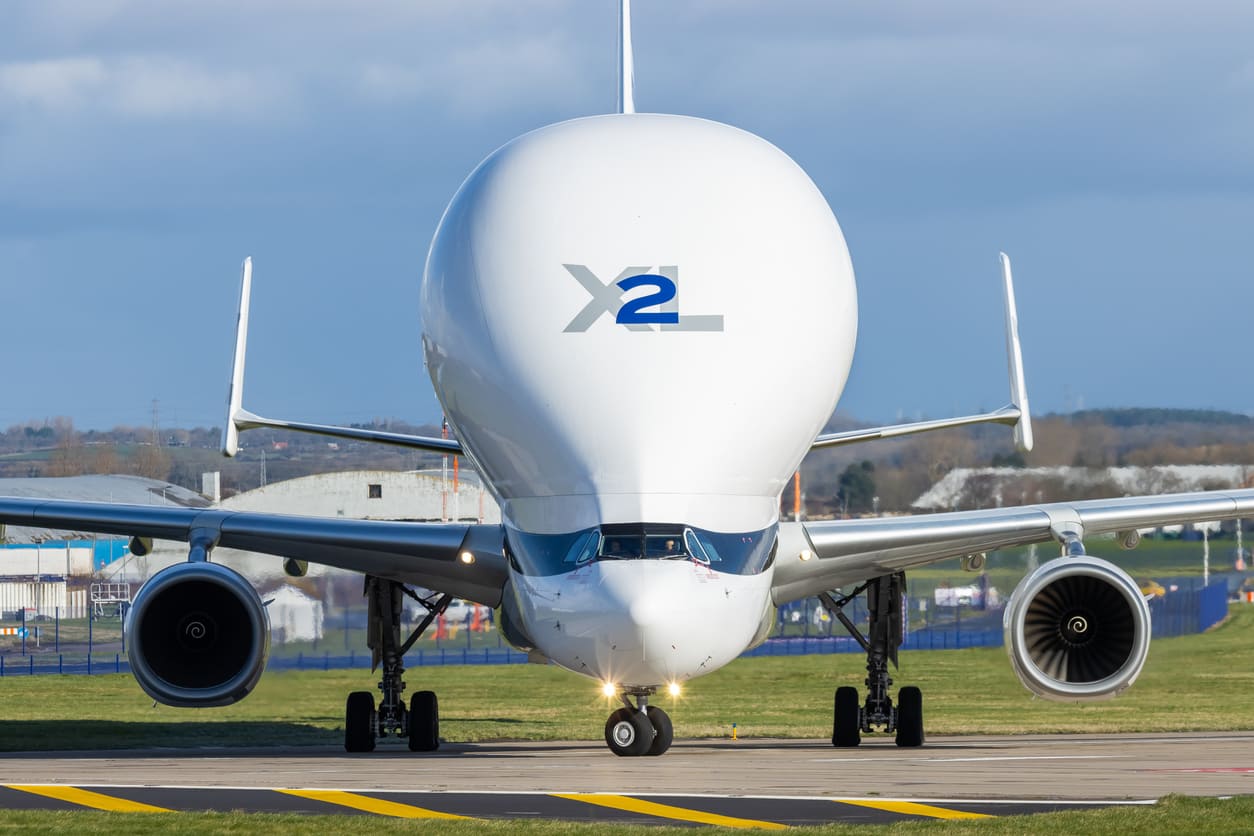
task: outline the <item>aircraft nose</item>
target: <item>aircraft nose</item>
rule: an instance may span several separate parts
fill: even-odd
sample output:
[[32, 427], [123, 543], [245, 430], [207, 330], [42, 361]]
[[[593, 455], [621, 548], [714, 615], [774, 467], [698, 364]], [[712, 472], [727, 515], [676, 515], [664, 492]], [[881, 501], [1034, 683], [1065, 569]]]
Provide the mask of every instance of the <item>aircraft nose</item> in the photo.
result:
[[550, 598], [554, 606], [542, 615], [537, 630], [538, 645], [551, 659], [572, 670], [620, 686], [656, 686], [701, 675], [727, 663], [747, 647], [769, 605], [769, 576], [724, 576], [687, 560], [606, 560], [586, 568], [576, 584], [571, 583]]
[[648, 594], [636, 597], [629, 602], [626, 609], [629, 621], [637, 628], [648, 628], [664, 625], [667, 619], [668, 613], [672, 613], [681, 602], [672, 600], [663, 590], [655, 594]]

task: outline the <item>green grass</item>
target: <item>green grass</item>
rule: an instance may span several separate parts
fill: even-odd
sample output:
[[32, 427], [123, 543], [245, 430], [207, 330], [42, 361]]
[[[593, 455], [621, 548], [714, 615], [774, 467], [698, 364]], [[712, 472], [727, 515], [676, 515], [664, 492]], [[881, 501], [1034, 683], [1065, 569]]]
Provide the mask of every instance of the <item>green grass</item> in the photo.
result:
[[[124, 833], [142, 836], [175, 832], [189, 836], [204, 834], [270, 834], [305, 833], [315, 828], [323, 834], [394, 834], [419, 832], [471, 836], [520, 833], [526, 836], [574, 836], [620, 834], [631, 836], [692, 836], [692, 827], [644, 826], [548, 821], [422, 821], [350, 816], [318, 816], [230, 813], [130, 814], [125, 813], [0, 811], [0, 831], [7, 833], [73, 832], [77, 834]], [[1254, 833], [1254, 795], [1227, 799], [1170, 797], [1153, 806], [1122, 807], [965, 821], [914, 821], [874, 826], [871, 832], [888, 836], [942, 833], [946, 836], [993, 836], [1030, 833], [1076, 833], [1121, 836], [1164, 833], [1225, 834]], [[866, 825], [837, 824], [828, 826], [791, 828], [790, 833], [835, 835], [867, 833]], [[703, 828], [696, 832], [734, 832], [724, 828]]]
[[[1233, 605], [1229, 619], [1207, 634], [1154, 641], [1143, 675], [1129, 692], [1116, 700], [1078, 705], [1054, 703], [1034, 698], [1018, 683], [1002, 648], [903, 652], [897, 684], [919, 684], [925, 695], [928, 731], [933, 734], [1192, 731], [1254, 728], [1254, 712], [1233, 709], [1248, 704], [1254, 689], [1254, 605]], [[7, 677], [0, 679], [0, 701], [6, 706], [0, 724], [0, 750], [327, 744], [341, 743], [344, 696], [352, 690], [373, 690], [378, 677], [361, 670], [268, 672], [252, 695], [236, 705], [210, 709], [178, 709], [154, 705], [128, 675]], [[611, 705], [591, 681], [548, 665], [417, 667], [405, 673], [410, 692], [429, 687], [440, 695], [442, 737], [448, 741], [529, 740], [598, 740]], [[831, 697], [836, 684], [862, 684], [865, 660], [860, 654], [741, 659], [719, 671], [689, 683], [683, 697], [655, 699], [672, 714], [678, 738], [727, 737], [734, 722], [741, 737], [821, 738], [830, 735]], [[771, 699], [744, 700], [744, 694], [771, 694]]]

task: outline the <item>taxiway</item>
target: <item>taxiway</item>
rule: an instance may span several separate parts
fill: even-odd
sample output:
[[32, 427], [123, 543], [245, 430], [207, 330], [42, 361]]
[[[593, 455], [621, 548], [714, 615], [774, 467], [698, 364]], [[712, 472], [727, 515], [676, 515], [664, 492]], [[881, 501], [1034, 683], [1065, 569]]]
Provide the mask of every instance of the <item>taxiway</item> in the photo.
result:
[[905, 816], [970, 817], [1156, 799], [1170, 793], [1216, 796], [1254, 792], [1254, 731], [1233, 733], [982, 737], [937, 737], [919, 749], [899, 750], [889, 741], [869, 740], [857, 749], [833, 749], [826, 741], [768, 740], [679, 741], [663, 758], [616, 759], [596, 742], [521, 742], [447, 745], [426, 756], [386, 747], [368, 755], [351, 755], [329, 748], [151, 750], [7, 754], [0, 758], [0, 807], [44, 806], [54, 809], [132, 804], [163, 809], [246, 809], [283, 811], [380, 813], [389, 815], [592, 818], [705, 821], [722, 817], [789, 825], [827, 820], [884, 821]]

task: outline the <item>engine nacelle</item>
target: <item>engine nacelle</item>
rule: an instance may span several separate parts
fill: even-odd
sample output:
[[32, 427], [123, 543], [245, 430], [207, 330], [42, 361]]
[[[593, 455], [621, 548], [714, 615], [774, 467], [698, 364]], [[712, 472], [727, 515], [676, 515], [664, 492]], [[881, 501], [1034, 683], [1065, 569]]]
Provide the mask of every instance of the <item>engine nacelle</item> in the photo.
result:
[[128, 656], [132, 673], [145, 692], [158, 702], [177, 707], [204, 707], [235, 704], [253, 690], [264, 670], [270, 639], [269, 617], [255, 589], [243, 576], [223, 566], [203, 561], [176, 564], [159, 572], [140, 589], [127, 616]]
[[1114, 697], [1131, 686], [1141, 671], [1148, 652], [1151, 629], [1149, 609], [1137, 585], [1124, 571], [1107, 561], [1088, 555], [1052, 559], [1019, 583], [1004, 613], [1005, 645], [1019, 680], [1033, 693], [1046, 698], [1063, 701], [1090, 701]]

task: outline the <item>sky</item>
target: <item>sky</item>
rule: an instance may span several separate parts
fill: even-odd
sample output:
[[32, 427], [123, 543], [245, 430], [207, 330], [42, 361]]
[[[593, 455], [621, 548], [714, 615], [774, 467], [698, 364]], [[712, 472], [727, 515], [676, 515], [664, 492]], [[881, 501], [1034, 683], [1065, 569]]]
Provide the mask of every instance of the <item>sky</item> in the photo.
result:
[[[149, 424], [155, 399], [163, 427], [222, 425], [241, 262], [250, 253], [256, 265], [245, 406], [264, 415], [308, 421], [438, 420], [440, 412], [420, 357], [419, 281], [432, 232], [449, 198], [479, 159], [520, 133], [556, 121], [616, 109], [617, 2], [610, 0], [227, 0], [198, 4], [143, 0], [7, 0], [0, 16], [0, 427], [68, 415], [80, 429]], [[869, 422], [942, 417], [998, 407], [1007, 400], [998, 250], [1014, 260], [1027, 383], [1035, 413], [1124, 405], [1254, 410], [1254, 131], [1254, 5], [1238, 0], [1077, 2], [758, 0], [636, 0], [636, 109], [690, 114], [732, 124], [764, 136], [798, 161], [824, 193], [846, 233], [859, 285], [858, 354], [839, 409]]]

